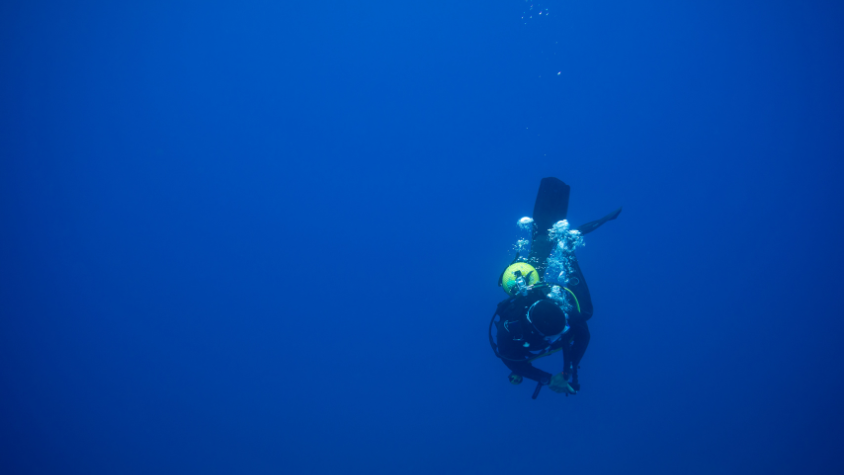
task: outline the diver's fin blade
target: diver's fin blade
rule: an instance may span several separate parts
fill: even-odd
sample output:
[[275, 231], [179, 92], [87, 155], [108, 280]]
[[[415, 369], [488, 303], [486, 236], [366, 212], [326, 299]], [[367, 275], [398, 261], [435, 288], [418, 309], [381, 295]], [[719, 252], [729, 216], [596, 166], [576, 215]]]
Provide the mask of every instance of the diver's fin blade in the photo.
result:
[[593, 231], [608, 221], [616, 219], [619, 215], [622, 210], [622, 206], [616, 210], [610, 213], [602, 218], [598, 220], [586, 223], [577, 228], [580, 233], [584, 235], [589, 233]]
[[533, 218], [537, 231], [544, 234], [549, 229], [557, 222], [561, 220], [566, 219], [569, 200], [570, 186], [558, 179], [553, 177], [542, 178], [535, 203]]

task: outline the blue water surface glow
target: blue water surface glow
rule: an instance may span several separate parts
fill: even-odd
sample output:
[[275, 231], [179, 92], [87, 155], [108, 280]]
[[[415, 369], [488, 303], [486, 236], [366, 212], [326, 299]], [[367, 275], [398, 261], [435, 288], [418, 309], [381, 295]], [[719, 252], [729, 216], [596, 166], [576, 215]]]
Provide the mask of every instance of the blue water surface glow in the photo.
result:
[[[844, 436], [843, 274], [844, 3], [828, 1], [563, 1], [283, 2], [155, 1], [137, 2], [6, 0], [0, 11], [0, 474], [500, 474], [527, 473], [630, 474], [844, 474], [840, 446]], [[495, 282], [510, 261], [519, 217], [530, 216], [541, 177], [556, 176], [572, 186], [568, 220], [575, 227], [623, 206], [622, 214], [593, 233], [576, 253], [595, 302], [590, 345], [580, 366], [581, 393], [566, 398], [547, 390], [531, 401], [532, 383], [514, 386], [487, 342], [487, 324], [503, 294]], [[561, 359], [557, 354], [536, 363], [547, 371], [560, 371]]]

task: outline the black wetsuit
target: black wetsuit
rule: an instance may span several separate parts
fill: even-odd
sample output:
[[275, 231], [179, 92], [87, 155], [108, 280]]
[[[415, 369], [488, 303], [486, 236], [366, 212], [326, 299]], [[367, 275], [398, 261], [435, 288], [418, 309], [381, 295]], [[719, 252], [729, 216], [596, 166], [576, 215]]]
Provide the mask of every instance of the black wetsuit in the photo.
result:
[[[546, 297], [550, 290], [550, 285], [538, 285], [525, 296], [518, 296], [499, 303], [493, 322], [497, 331], [495, 337], [490, 332], [490, 340], [496, 353], [513, 373], [546, 384], [550, 382], [551, 374], [534, 367], [530, 361], [562, 349], [564, 362], [563, 371], [571, 376], [571, 386], [579, 391], [577, 369], [590, 341], [590, 334], [587, 322], [594, 313], [590, 293], [576, 258], [573, 254], [570, 261], [572, 269], [566, 288], [575, 296], [565, 295], [572, 307], [567, 313], [569, 328], [558, 341], [548, 342], [536, 332], [526, 318], [527, 309], [539, 299]], [[556, 222], [566, 219], [570, 187], [557, 178], [544, 178], [541, 182], [534, 209], [534, 223], [530, 254], [527, 261], [536, 268], [539, 275], [544, 276], [548, 258], [557, 242], [548, 237], [548, 231]], [[593, 231], [606, 222], [615, 219], [620, 213], [620, 208], [601, 219], [587, 223], [577, 228], [583, 235]]]
[[537, 285], [525, 296], [519, 296], [505, 300], [498, 304], [497, 313], [495, 344], [497, 354], [508, 368], [515, 374], [546, 384], [550, 382], [551, 374], [532, 366], [531, 361], [562, 349], [563, 357], [563, 371], [571, 376], [571, 385], [575, 390], [579, 390], [577, 372], [578, 366], [589, 344], [590, 334], [587, 322], [593, 311], [591, 299], [584, 279], [575, 258], [573, 260], [574, 274], [570, 276], [570, 281], [567, 286], [575, 295], [578, 300], [568, 299], [572, 306], [567, 313], [570, 329], [564, 333], [560, 339], [550, 343], [537, 333], [526, 319], [527, 309], [536, 301], [546, 297], [550, 290], [550, 285]]

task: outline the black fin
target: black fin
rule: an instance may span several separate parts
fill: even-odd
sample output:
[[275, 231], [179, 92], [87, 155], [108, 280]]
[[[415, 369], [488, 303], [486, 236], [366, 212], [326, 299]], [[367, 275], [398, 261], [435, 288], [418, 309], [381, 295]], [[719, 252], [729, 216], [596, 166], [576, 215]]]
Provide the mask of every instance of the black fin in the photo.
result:
[[621, 207], [616, 210], [610, 213], [602, 218], [598, 220], [586, 223], [578, 227], [577, 229], [580, 233], [584, 235], [589, 233], [593, 231], [608, 221], [616, 219], [621, 212], [622, 208]]
[[533, 217], [535, 226], [539, 232], [544, 233], [560, 220], [566, 219], [570, 192], [570, 186], [555, 177], [542, 178], [535, 203]]
[[531, 247], [528, 260], [537, 270], [540, 276], [544, 275], [546, 260], [553, 248], [555, 242], [549, 241], [548, 231], [555, 223], [566, 218], [569, 200], [570, 186], [558, 179], [553, 177], [542, 178], [535, 203], [533, 219], [534, 224]]

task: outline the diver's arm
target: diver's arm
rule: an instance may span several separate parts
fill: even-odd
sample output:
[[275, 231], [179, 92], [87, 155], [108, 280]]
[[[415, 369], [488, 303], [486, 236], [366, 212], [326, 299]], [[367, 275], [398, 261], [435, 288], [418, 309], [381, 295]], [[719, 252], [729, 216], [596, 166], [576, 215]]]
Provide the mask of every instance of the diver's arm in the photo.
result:
[[577, 366], [572, 364], [571, 355], [571, 350], [567, 344], [563, 352], [564, 363], [562, 372], [554, 375], [552, 378], [550, 386], [553, 391], [564, 393], [575, 394], [580, 390], [580, 386], [578, 382], [577, 371]]
[[579, 316], [571, 318], [569, 321], [571, 329], [573, 342], [568, 350], [568, 358], [566, 358], [566, 369], [571, 368], [572, 373], [576, 374], [577, 368], [588, 346], [591, 336], [586, 320]]
[[570, 327], [571, 339], [563, 345], [563, 356], [564, 362], [562, 374], [565, 380], [570, 380], [569, 386], [575, 391], [579, 391], [580, 387], [577, 374], [579, 364], [586, 350], [591, 336], [585, 319], [579, 315], [569, 319]]
[[571, 339], [570, 339], [564, 343], [562, 348], [563, 360], [563, 368], [562, 372], [566, 374], [571, 374], [572, 361], [571, 352], [572, 354], [571, 345]]
[[552, 375], [535, 367], [529, 362], [525, 361], [515, 362], [501, 358], [504, 363], [512, 372], [521, 376], [547, 385], [550, 381]]
[[576, 337], [570, 329], [569, 339], [563, 343], [562, 351], [564, 363], [562, 372], [554, 375], [549, 386], [554, 391], [560, 393], [575, 394], [581, 388], [577, 382], [576, 367], [572, 361], [572, 338]]

